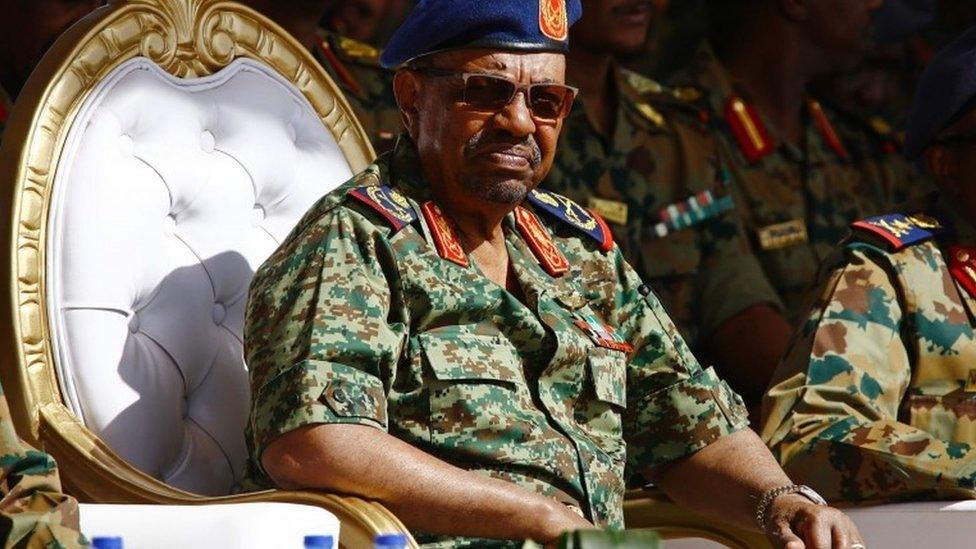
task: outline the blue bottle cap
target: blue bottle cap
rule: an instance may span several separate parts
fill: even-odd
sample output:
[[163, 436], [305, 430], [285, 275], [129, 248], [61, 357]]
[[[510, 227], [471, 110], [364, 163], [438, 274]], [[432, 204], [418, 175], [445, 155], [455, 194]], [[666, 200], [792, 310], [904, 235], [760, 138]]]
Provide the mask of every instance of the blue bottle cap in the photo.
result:
[[401, 549], [405, 547], [407, 543], [407, 537], [403, 534], [382, 534], [384, 535], [379, 535], [374, 538], [374, 547], [378, 549]]
[[97, 536], [92, 538], [91, 543], [91, 547], [94, 549], [123, 549], [123, 539], [120, 537]]
[[332, 549], [334, 544], [334, 538], [330, 535], [308, 535], [304, 537], [304, 545], [305, 549]]

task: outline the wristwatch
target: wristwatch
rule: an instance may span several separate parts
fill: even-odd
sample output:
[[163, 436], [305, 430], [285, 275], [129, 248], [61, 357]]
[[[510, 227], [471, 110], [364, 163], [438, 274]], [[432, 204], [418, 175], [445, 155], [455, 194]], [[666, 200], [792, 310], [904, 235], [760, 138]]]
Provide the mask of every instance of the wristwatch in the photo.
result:
[[815, 504], [826, 506], [827, 502], [821, 495], [811, 488], [805, 485], [788, 485], [764, 491], [760, 497], [756, 512], [756, 518], [761, 531], [766, 532], [766, 527], [767, 515], [772, 504], [775, 499], [781, 496], [789, 494], [798, 494], [805, 497]]

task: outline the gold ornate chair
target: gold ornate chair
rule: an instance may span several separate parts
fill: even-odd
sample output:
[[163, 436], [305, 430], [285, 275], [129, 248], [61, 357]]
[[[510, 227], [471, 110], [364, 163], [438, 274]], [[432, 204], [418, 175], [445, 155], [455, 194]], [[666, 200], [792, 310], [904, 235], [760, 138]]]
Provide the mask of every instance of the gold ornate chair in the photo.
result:
[[[314, 492], [276, 491], [228, 495], [243, 473], [246, 454], [243, 433], [249, 399], [242, 349], [243, 306], [252, 272], [267, 257], [317, 198], [367, 165], [374, 152], [338, 89], [301, 46], [272, 22], [246, 7], [224, 0], [111, 0], [60, 38], [30, 78], [12, 114], [0, 156], [0, 176], [8, 185], [0, 196], [0, 212], [13, 221], [12, 231], [3, 231], [11, 264], [0, 329], [9, 338], [0, 368], [20, 435], [56, 456], [67, 491], [88, 502], [195, 505], [265, 502], [302, 503], [324, 508], [339, 518], [343, 547], [367, 547], [376, 533], [407, 531], [383, 506], [356, 498]], [[734, 547], [762, 547], [761, 537], [715, 524], [648, 493], [633, 493], [625, 505], [629, 527], [658, 529], [668, 537], [703, 537]]]
[[222, 0], [111, 0], [61, 36], [35, 71], [21, 95], [5, 133], [0, 168], [5, 186], [0, 208], [14, 226], [3, 232], [11, 262], [0, 330], [8, 336], [1, 370], [20, 436], [55, 455], [67, 490], [84, 501], [111, 503], [198, 504], [253, 502], [306, 503], [324, 508], [340, 519], [343, 546], [369, 547], [374, 533], [407, 532], [398, 520], [377, 503], [323, 493], [275, 491], [229, 496], [247, 458], [243, 436], [249, 396], [241, 345], [243, 306], [251, 275], [317, 198], [366, 166], [374, 153], [344, 98], [309, 53], [277, 26], [249, 8]]

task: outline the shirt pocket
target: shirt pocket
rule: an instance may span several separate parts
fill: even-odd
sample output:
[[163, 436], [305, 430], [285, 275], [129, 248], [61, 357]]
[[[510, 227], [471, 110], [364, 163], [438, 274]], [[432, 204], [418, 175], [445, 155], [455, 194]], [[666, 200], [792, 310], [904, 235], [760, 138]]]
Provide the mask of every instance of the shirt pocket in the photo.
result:
[[624, 352], [594, 346], [588, 351], [586, 374], [586, 389], [576, 405], [575, 416], [576, 422], [587, 435], [596, 441], [601, 450], [621, 462], [625, 457], [625, 444], [623, 438], [622, 413], [626, 408], [626, 385], [627, 357]]
[[908, 395], [908, 409], [910, 416], [910, 424], [929, 433], [940, 440], [959, 443], [972, 443], [976, 438], [976, 393], [967, 393], [960, 390], [943, 395]]
[[525, 390], [520, 358], [512, 345], [500, 336], [454, 333], [448, 334], [423, 333], [419, 338], [425, 361], [430, 370], [427, 384], [429, 391], [429, 425], [431, 442], [440, 449], [488, 457], [488, 448], [506, 444], [524, 442], [519, 439], [534, 431], [528, 416], [522, 395]]

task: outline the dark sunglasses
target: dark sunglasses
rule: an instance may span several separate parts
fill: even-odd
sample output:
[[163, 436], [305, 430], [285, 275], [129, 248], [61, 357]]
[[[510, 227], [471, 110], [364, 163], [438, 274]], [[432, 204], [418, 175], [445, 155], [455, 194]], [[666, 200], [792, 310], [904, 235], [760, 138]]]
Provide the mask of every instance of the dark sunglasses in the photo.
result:
[[463, 82], [461, 101], [473, 109], [486, 112], [496, 112], [507, 106], [520, 91], [525, 91], [526, 102], [533, 117], [545, 121], [555, 121], [566, 117], [569, 113], [578, 90], [574, 87], [552, 83], [525, 84], [500, 76], [481, 73], [468, 73], [432, 68], [414, 68], [413, 70], [422, 74], [437, 77], [457, 78]]

